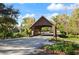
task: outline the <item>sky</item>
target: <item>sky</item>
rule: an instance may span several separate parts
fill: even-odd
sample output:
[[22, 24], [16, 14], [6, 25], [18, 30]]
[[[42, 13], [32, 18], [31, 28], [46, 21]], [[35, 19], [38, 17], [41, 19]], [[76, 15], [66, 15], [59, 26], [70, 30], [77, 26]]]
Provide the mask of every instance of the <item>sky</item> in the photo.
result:
[[18, 19], [18, 23], [21, 24], [23, 18], [28, 17], [34, 17], [37, 21], [41, 16], [45, 16], [49, 21], [51, 17], [54, 16], [61, 14], [66, 14], [71, 15], [71, 14], [75, 7], [76, 9], [76, 7], [79, 8], [79, 4], [71, 3], [14, 3], [12, 4], [15, 9], [19, 9], [20, 14], [19, 15]]

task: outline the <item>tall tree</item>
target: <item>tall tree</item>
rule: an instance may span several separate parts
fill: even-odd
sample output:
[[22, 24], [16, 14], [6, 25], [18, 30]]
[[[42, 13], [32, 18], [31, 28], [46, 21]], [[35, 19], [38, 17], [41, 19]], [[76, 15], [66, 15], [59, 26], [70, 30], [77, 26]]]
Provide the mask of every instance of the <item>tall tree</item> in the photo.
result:
[[2, 31], [4, 34], [4, 39], [6, 37], [7, 33], [11, 31], [14, 27], [14, 25], [18, 24], [17, 23], [16, 18], [18, 17], [19, 11], [18, 10], [13, 8], [14, 7], [8, 6], [4, 5], [6, 4], [0, 3], [0, 29], [2, 29]]
[[22, 24], [21, 24], [23, 32], [27, 33], [26, 34], [26, 35], [30, 35], [31, 34], [31, 30], [30, 27], [34, 24], [35, 20], [35, 18], [31, 17], [26, 17], [25, 19], [24, 17]]
[[54, 36], [57, 41], [57, 22], [58, 24], [57, 20], [57, 16], [56, 16], [52, 18], [55, 22], [54, 25]]
[[69, 16], [68, 16], [65, 14], [60, 14], [62, 15], [58, 15], [54, 17], [51, 18], [55, 21], [55, 34], [57, 37], [57, 28], [62, 34], [66, 35], [68, 32], [68, 26]]
[[79, 28], [79, 8], [75, 8], [77, 9], [74, 9], [71, 15], [69, 23], [70, 25], [70, 32], [74, 34], [79, 34], [79, 30], [78, 32]]

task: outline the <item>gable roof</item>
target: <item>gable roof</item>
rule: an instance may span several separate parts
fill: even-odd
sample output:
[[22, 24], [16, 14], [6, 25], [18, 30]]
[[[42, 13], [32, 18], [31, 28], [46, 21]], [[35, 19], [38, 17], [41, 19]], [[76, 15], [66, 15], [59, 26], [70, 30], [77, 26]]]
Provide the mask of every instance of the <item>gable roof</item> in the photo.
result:
[[52, 23], [47, 20], [44, 16], [43, 16], [39, 18], [38, 21], [35, 22], [31, 27], [31, 28], [34, 27], [39, 26], [40, 27], [47, 26], [51, 27], [52, 25]]

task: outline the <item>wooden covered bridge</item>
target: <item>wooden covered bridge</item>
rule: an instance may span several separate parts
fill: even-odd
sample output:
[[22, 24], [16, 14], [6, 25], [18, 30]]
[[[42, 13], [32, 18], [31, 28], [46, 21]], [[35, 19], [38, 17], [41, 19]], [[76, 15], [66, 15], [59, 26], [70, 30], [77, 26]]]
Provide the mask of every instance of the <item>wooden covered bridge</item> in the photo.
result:
[[42, 27], [50, 27], [52, 29], [49, 29], [53, 31], [54, 25], [43, 16], [39, 18], [31, 27], [32, 31], [32, 34], [33, 36], [41, 34], [41, 31]]

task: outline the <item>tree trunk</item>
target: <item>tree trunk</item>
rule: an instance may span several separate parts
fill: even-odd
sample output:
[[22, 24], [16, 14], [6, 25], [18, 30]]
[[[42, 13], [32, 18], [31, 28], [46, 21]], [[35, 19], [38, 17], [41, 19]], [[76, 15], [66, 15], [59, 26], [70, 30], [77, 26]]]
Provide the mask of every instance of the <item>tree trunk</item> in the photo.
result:
[[57, 25], [55, 25], [55, 34], [54, 35], [56, 41], [57, 39]]

